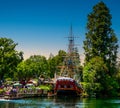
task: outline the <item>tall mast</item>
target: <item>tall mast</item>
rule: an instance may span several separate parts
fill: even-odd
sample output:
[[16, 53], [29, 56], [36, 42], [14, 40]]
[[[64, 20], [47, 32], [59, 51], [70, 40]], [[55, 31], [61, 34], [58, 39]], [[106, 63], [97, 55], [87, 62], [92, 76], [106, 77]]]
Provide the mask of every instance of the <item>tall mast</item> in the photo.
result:
[[77, 72], [76, 62], [77, 60], [76, 61], [77, 56], [75, 50], [74, 38], [75, 38], [73, 34], [72, 25], [71, 25], [70, 29], [70, 33], [68, 37], [68, 43], [69, 41], [68, 46], [68, 51], [64, 59], [64, 61], [61, 71], [60, 76], [67, 76], [73, 78], [74, 78]]
[[68, 54], [72, 54], [74, 51], [74, 37], [72, 29], [72, 25], [71, 24], [70, 30], [70, 34], [68, 38], [69, 42], [68, 49]]

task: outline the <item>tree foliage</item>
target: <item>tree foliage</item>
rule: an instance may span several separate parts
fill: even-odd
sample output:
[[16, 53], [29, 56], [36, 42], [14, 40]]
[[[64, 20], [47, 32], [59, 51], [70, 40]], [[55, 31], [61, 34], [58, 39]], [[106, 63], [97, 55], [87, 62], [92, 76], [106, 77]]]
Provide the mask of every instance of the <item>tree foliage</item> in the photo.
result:
[[[85, 64], [84, 71], [83, 80], [88, 83], [89, 81], [89, 85], [91, 85], [94, 90], [92, 90], [89, 88], [86, 89], [89, 90], [96, 92], [95, 85], [97, 82], [100, 88], [99, 89], [97, 88], [100, 94], [104, 94], [108, 95], [115, 94], [117, 89], [118, 89], [118, 84], [115, 77], [116, 73], [117, 73], [116, 68], [116, 64], [118, 45], [117, 43], [118, 41], [113, 29], [111, 27], [112, 23], [111, 22], [112, 17], [109, 10], [105, 4], [101, 1], [93, 7], [93, 11], [88, 15], [87, 29], [86, 38], [84, 42], [85, 58]], [[110, 94], [107, 93], [112, 93]], [[114, 92], [111, 92], [112, 91]]]
[[109, 10], [106, 5], [102, 2], [99, 2], [98, 4], [93, 7], [93, 12], [91, 12], [88, 16], [87, 28], [86, 39], [84, 42], [85, 58], [86, 62], [90, 62], [88, 61], [95, 56], [99, 56], [102, 57], [109, 67], [109, 71], [114, 68], [116, 64], [117, 54], [118, 45], [117, 42], [118, 41], [116, 36], [112, 28], [111, 29], [112, 22], [111, 24], [111, 19], [112, 17]]
[[6, 77], [13, 77], [16, 70], [17, 65], [23, 60], [23, 53], [21, 52], [16, 51], [16, 49], [15, 49], [18, 44], [17, 43], [13, 43], [15, 42], [11, 39], [5, 38], [0, 38], [0, 80], [2, 80]]
[[24, 79], [27, 80], [31, 78], [36, 78], [40, 77], [40, 75], [48, 76], [49, 69], [48, 68], [48, 64], [46, 58], [43, 56], [37, 55], [33, 55], [35, 56], [32, 56], [26, 60], [22, 62], [18, 65], [17, 70], [18, 71], [17, 75], [19, 79], [20, 80]]
[[[89, 95], [91, 95], [97, 91], [97, 92], [103, 89], [102, 87], [102, 83], [104, 82], [103, 80], [106, 75], [108, 71], [108, 70], [105, 64], [104, 63], [103, 59], [102, 58], [97, 56], [98, 57], [95, 57], [88, 62], [85, 66], [83, 72], [83, 78], [85, 83], [86, 81], [87, 85], [85, 88]], [[99, 85], [98, 87], [96, 86]]]
[[66, 55], [66, 52], [62, 50], [59, 50], [58, 54], [54, 57], [48, 59], [49, 68], [50, 72], [50, 77], [54, 77], [55, 72], [58, 73], [60, 72], [60, 68], [57, 67], [64, 65], [63, 64], [63, 62]]

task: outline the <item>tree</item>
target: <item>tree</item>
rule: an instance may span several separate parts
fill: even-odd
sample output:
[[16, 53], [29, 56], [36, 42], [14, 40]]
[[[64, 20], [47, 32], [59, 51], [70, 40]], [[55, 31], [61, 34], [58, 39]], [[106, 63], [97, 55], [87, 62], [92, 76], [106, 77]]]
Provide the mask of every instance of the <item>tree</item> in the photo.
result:
[[16, 80], [24, 80], [28, 79], [33, 75], [29, 75], [31, 74], [29, 67], [29, 65], [27, 65], [25, 61], [23, 61], [19, 63], [17, 67], [17, 72], [16, 76], [18, 79]]
[[[85, 57], [85, 65], [83, 75], [83, 80], [86, 82], [90, 82], [88, 83], [93, 86], [91, 87], [95, 90], [89, 90], [95, 92], [96, 90], [94, 85], [97, 83], [100, 84], [100, 88], [102, 88], [98, 90], [101, 95], [103, 94], [110, 95], [114, 95], [117, 93], [118, 85], [115, 75], [117, 74], [116, 63], [117, 65], [117, 59], [118, 41], [113, 29], [111, 27], [112, 23], [111, 22], [112, 17], [109, 10], [105, 4], [101, 1], [93, 7], [93, 12], [91, 12], [88, 16], [87, 28], [86, 39], [84, 42]], [[90, 86], [88, 86], [88, 90], [89, 88]], [[99, 57], [101, 58], [98, 58]]]
[[6, 77], [12, 77], [12, 79], [16, 70], [17, 65], [23, 60], [23, 53], [21, 52], [16, 51], [16, 49], [15, 49], [18, 44], [17, 43], [13, 43], [15, 42], [11, 39], [5, 38], [0, 38], [0, 80], [2, 80]]
[[[117, 69], [118, 73], [116, 75], [117, 80], [120, 86], [120, 61], [118, 61], [117, 65]], [[119, 58], [118, 57], [118, 59], [119, 59]]]
[[109, 74], [112, 75], [114, 71], [115, 73], [115, 68], [117, 56], [117, 52], [118, 46], [117, 41], [118, 41], [116, 36], [112, 28], [111, 27], [112, 23], [111, 22], [112, 17], [109, 10], [105, 4], [102, 1], [93, 7], [93, 12], [91, 12], [88, 16], [87, 28], [86, 39], [84, 42], [85, 58], [85, 62], [89, 62], [90, 60], [91, 59], [95, 57], [95, 56], [99, 56], [103, 58], [103, 59], [107, 64], [108, 69], [109, 67]]
[[58, 67], [61, 66], [62, 66], [65, 55], [66, 57], [66, 52], [62, 50], [59, 50], [58, 54], [54, 57], [53, 56], [48, 59], [49, 68], [50, 72], [50, 77], [54, 77], [55, 72], [58, 72], [59, 74], [60, 71]]
[[[93, 93], [100, 93], [102, 89], [103, 90], [104, 90], [103, 86], [103, 83], [105, 83], [104, 78], [105, 80], [106, 74], [107, 76], [108, 69], [103, 60], [101, 57], [95, 56], [97, 57], [92, 58], [89, 62], [87, 62], [83, 70], [83, 79], [86, 85], [84, 85], [84, 87], [86, 91], [89, 95], [93, 95]], [[105, 84], [104, 85], [106, 86]]]
[[48, 65], [47, 61], [45, 57], [40, 55], [34, 55], [32, 56], [26, 60], [20, 63], [17, 68], [18, 74], [19, 75], [17, 75], [19, 79], [25, 78], [23, 79], [27, 80], [31, 78], [37, 78], [41, 75], [45, 75], [43, 76], [48, 77], [49, 72]]

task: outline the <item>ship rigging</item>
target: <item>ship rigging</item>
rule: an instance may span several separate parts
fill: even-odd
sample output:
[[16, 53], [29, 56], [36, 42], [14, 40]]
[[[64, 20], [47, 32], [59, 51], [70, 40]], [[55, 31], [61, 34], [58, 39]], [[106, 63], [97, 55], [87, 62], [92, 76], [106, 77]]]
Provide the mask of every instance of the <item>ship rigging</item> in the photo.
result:
[[80, 74], [79, 70], [80, 62], [80, 58], [77, 47], [76, 46], [74, 42], [75, 42], [75, 38], [76, 38], [78, 37], [74, 37], [72, 28], [72, 24], [70, 28], [70, 33], [68, 39], [69, 43], [68, 46], [68, 50], [66, 56], [64, 57], [63, 66], [61, 66], [61, 69], [60, 76], [65, 77], [66, 76], [74, 79], [78, 81], [80, 81]]
[[64, 56], [63, 66], [61, 66], [61, 71], [59, 76], [60, 77], [56, 79], [56, 83], [54, 91], [55, 91], [55, 94], [60, 95], [79, 95], [81, 94], [83, 90], [80, 84], [80, 70], [79, 72], [80, 61], [79, 54], [77, 48], [76, 46], [75, 48], [74, 39], [75, 38], [72, 31], [72, 27], [71, 25], [70, 32], [70, 36], [68, 37], [69, 43], [68, 47], [68, 51], [65, 57]]

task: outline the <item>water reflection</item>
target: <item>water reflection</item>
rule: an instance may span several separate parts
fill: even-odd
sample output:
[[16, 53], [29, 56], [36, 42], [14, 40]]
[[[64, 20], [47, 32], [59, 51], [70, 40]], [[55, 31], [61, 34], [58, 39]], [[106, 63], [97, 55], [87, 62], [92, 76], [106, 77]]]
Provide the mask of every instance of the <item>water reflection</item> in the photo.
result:
[[83, 108], [83, 104], [81, 99], [77, 97], [57, 97], [53, 100], [55, 100], [54, 103], [55, 103], [61, 107], [62, 108], [77, 108], [78, 104], [77, 106], [77, 103], [81, 103], [79, 104], [80, 108]]
[[120, 108], [120, 99], [90, 99], [75, 97], [63, 97], [65, 96], [61, 97], [47, 98], [46, 97], [34, 98], [30, 98], [18, 100], [8, 100], [0, 99], [0, 108]]

